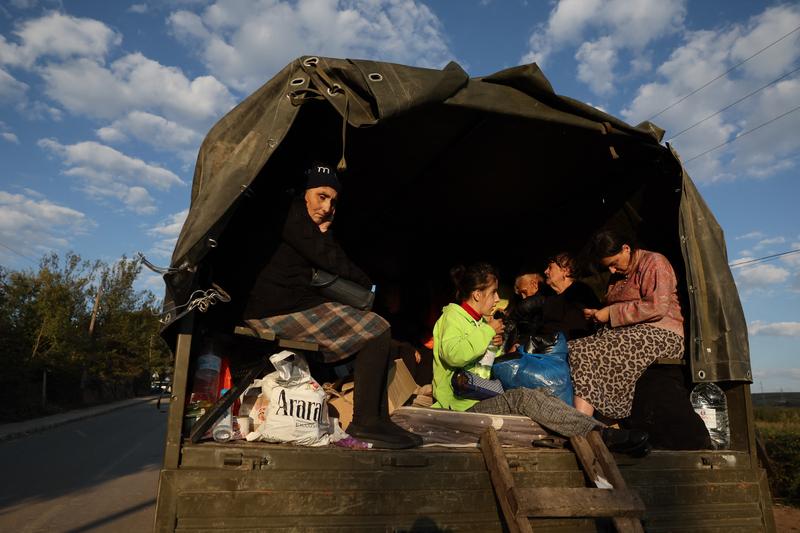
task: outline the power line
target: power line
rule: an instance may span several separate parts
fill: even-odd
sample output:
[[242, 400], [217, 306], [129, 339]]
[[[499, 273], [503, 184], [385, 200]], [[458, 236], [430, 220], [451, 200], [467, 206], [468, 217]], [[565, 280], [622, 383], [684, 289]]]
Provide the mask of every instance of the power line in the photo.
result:
[[707, 150], [685, 161], [684, 164], [686, 164], [726, 145], [731, 143], [772, 123], [800, 109], [800, 105], [755, 127], [742, 133], [735, 137]]
[[797, 253], [800, 253], [800, 248], [783, 252], [762, 257], [741, 262], [734, 262], [729, 264], [730, 268], [736, 268], [747, 265], [762, 262], [773, 259], [779, 257]]
[[676, 138], [695, 127], [732, 107], [746, 99], [751, 97], [766, 88], [791, 75], [799, 71], [800, 71], [800, 67], [799, 67], [782, 76], [771, 81], [765, 85], [755, 90], [725, 107], [708, 116], [686, 128], [682, 130], [670, 138], [667, 142], [673, 141]]
[[0, 243], [0, 246], [25, 259], [33, 263], [38, 265], [38, 261], [35, 260], [27, 256], [8, 246], [6, 244]]
[[784, 35], [735, 65], [716, 77], [697, 88], [650, 117], [646, 120], [650, 121], [672, 108], [711, 84], [729, 73], [761, 53], [800, 30], [800, 25], [788, 33]]

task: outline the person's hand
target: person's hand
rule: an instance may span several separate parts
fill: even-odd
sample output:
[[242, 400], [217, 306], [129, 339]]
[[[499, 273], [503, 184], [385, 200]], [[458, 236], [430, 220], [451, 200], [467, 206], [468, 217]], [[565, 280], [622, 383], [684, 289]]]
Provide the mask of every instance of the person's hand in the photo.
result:
[[319, 229], [322, 233], [326, 233], [330, 227], [333, 221], [332, 219], [329, 219], [318, 225]]
[[590, 309], [588, 308], [583, 310], [584, 317], [588, 320], [592, 320], [598, 323], [605, 323], [609, 322], [610, 318], [610, 311], [609, 306], [601, 309]]
[[417, 350], [415, 350], [414, 354], [415, 362], [418, 364], [420, 364], [422, 358], [420, 352]]
[[609, 307], [605, 307], [595, 312], [593, 317], [596, 322], [601, 323], [608, 323], [610, 320], [610, 311]]
[[491, 343], [494, 346], [501, 346], [503, 343], [503, 335], [499, 334], [493, 337]]
[[493, 329], [498, 336], [504, 333], [505, 327], [502, 319], [498, 319], [491, 317], [487, 319], [488, 325]]

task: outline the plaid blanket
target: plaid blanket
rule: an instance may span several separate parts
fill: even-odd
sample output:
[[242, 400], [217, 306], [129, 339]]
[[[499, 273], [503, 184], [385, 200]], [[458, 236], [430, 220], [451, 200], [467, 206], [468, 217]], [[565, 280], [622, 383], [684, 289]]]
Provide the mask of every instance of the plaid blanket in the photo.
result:
[[382, 334], [391, 327], [387, 321], [375, 313], [361, 310], [336, 302], [327, 302], [303, 311], [259, 319], [246, 320], [247, 324], [259, 331], [272, 330], [278, 337], [317, 343], [326, 362], [337, 362], [357, 352], [370, 340]]

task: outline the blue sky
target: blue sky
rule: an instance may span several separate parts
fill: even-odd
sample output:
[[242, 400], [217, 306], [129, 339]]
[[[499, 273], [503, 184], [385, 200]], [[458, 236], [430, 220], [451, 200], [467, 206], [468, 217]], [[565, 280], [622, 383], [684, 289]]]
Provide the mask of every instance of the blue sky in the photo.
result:
[[[525, 62], [537, 61], [559, 93], [583, 100], [637, 125], [717, 75], [720, 79], [654, 119], [671, 136], [705, 118], [702, 123], [671, 141], [686, 161], [714, 146], [734, 141], [686, 165], [725, 231], [731, 261], [741, 261], [800, 248], [799, 109], [749, 134], [752, 129], [800, 105], [800, 51], [800, 17], [798, 2], [707, 0], [567, 0], [559, 2], [526, 0], [211, 0], [111, 1], [3, 0], [0, 9], [0, 264], [11, 269], [32, 268], [44, 252], [74, 250], [86, 258], [110, 261], [142, 250], [155, 263], [166, 264], [187, 208], [195, 153], [206, 131], [219, 117], [295, 57], [305, 54], [371, 58], [436, 68], [454, 59], [475, 77]], [[800, 390], [800, 253], [734, 269], [750, 330], [755, 391]], [[159, 277], [145, 273], [139, 286], [161, 292]], [[791, 34], [731, 71], [726, 71], [786, 34]], [[715, 116], [716, 112], [756, 90], [755, 94]]]

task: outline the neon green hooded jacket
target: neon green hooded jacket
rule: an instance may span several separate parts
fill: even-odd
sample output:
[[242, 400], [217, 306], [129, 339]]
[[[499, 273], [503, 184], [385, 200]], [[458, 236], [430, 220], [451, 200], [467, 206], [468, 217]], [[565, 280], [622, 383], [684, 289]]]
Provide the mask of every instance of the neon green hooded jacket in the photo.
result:
[[433, 377], [433, 394], [436, 401], [432, 407], [463, 411], [467, 410], [478, 402], [474, 400], [456, 398], [452, 389], [451, 380], [455, 369], [463, 368], [483, 377], [489, 378], [487, 368], [477, 368], [477, 363], [483, 356], [496, 332], [483, 319], [475, 320], [460, 305], [453, 303], [443, 308], [442, 314], [435, 324], [433, 331], [434, 370]]

